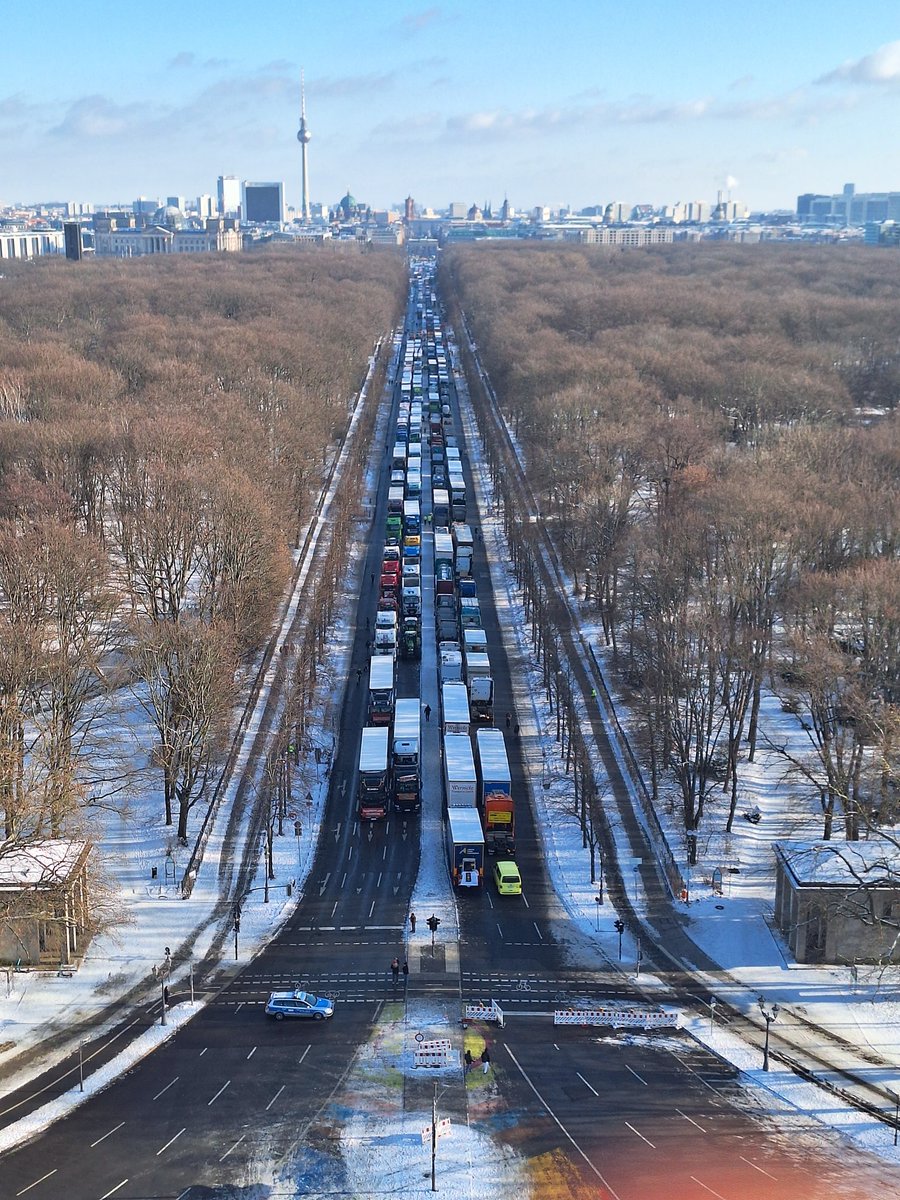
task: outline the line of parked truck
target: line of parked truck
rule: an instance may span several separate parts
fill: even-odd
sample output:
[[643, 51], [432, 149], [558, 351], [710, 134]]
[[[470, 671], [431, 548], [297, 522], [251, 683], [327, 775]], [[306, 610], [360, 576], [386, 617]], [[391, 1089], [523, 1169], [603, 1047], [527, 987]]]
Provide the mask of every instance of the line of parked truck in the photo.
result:
[[[421, 659], [422, 585], [421, 537], [430, 525], [434, 534], [434, 609], [440, 713], [447, 860], [452, 882], [459, 888], [479, 888], [484, 882], [486, 854], [506, 863], [515, 855], [515, 804], [504, 733], [494, 727], [494, 683], [473, 568], [478, 537], [467, 522], [468, 507], [445, 341], [433, 288], [433, 268], [421, 262], [412, 266], [411, 321], [402, 344], [399, 406], [387, 483], [387, 513], [372, 657], [369, 665], [367, 723], [360, 745], [358, 810], [361, 820], [385, 818], [392, 803], [397, 812], [415, 813], [421, 805], [421, 694], [397, 699], [397, 659]], [[422, 519], [422, 454], [427, 445], [431, 467], [431, 512]]]

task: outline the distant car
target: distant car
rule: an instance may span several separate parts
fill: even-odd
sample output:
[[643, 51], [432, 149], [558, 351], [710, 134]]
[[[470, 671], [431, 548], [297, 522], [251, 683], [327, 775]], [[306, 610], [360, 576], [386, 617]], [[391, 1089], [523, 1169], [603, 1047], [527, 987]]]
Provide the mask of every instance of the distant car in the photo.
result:
[[500, 860], [495, 863], [493, 869], [493, 877], [497, 892], [501, 895], [520, 895], [522, 891], [521, 877], [517, 864], [508, 860]]
[[325, 997], [319, 997], [302, 989], [292, 991], [278, 991], [271, 994], [265, 1008], [266, 1015], [280, 1021], [287, 1017], [311, 1018], [317, 1020], [321, 1020], [332, 1017], [334, 1013], [334, 1001]]

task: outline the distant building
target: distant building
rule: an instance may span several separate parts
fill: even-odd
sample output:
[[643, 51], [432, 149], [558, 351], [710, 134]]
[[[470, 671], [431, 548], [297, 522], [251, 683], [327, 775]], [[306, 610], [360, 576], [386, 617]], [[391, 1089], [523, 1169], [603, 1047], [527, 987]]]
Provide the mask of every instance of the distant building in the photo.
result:
[[258, 224], [282, 224], [284, 220], [284, 182], [258, 182], [244, 181], [241, 186], [241, 210], [243, 223]]
[[41, 229], [21, 230], [0, 227], [0, 259], [28, 259], [46, 255], [63, 253], [65, 247], [64, 230], [47, 230]]
[[218, 214], [224, 217], [237, 217], [241, 215], [241, 184], [239, 178], [233, 175], [224, 175], [217, 178], [217, 188]]
[[627, 204], [623, 202], [611, 202], [605, 207], [603, 221], [608, 224], [621, 224], [628, 220], [632, 208]]
[[0, 846], [0, 899], [4, 912], [4, 920], [0, 926], [0, 962], [33, 967], [67, 967], [79, 964], [90, 941], [92, 925], [88, 884], [88, 862], [91, 851], [90, 843], [52, 839], [37, 839], [14, 846]]
[[404, 203], [404, 219], [408, 222], [412, 221], [415, 217], [415, 204], [412, 196], [407, 196], [407, 197]]
[[202, 220], [210, 219], [216, 215], [216, 208], [212, 196], [207, 194], [198, 195], [196, 204], [198, 216]]
[[159, 198], [154, 199], [141, 196], [132, 202], [132, 209], [136, 216], [141, 217], [149, 217], [161, 207]]
[[462, 220], [466, 218], [468, 207], [464, 202], [458, 201], [456, 202], [451, 202], [448, 209], [448, 214], [451, 220]]
[[214, 218], [207, 221], [202, 229], [175, 229], [162, 225], [149, 225], [142, 228], [117, 228], [115, 221], [103, 222], [100, 227], [95, 225], [95, 253], [102, 256], [133, 257], [162, 254], [236, 252], [242, 250], [242, 239], [236, 218]]
[[900, 221], [900, 192], [857, 193], [854, 184], [848, 182], [839, 194], [829, 195], [806, 193], [797, 197], [797, 218], [804, 223], [832, 226], [863, 226], [869, 223], [892, 221]]
[[182, 196], [170, 196], [166, 198], [166, 206], [169, 207], [178, 209], [183, 212], [187, 209], [186, 197]]

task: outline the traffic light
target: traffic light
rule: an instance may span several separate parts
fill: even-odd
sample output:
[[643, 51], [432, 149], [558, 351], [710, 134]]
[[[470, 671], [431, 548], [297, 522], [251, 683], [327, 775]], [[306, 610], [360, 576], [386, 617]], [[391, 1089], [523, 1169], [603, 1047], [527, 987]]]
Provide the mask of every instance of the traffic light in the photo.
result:
[[616, 930], [620, 935], [624, 932], [625, 926], [624, 922], [620, 919], [617, 919], [614, 924]]
[[441, 922], [439, 918], [432, 914], [427, 920], [427, 924], [432, 933], [435, 933]]

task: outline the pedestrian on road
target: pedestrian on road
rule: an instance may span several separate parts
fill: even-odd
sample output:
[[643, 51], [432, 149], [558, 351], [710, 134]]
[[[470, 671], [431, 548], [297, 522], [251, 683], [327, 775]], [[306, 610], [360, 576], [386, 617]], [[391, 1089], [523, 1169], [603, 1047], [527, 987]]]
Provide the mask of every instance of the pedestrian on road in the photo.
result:
[[465, 1064], [464, 1069], [464, 1073], [467, 1074], [474, 1064], [471, 1049], [466, 1049], [464, 1057]]
[[509, 730], [511, 726], [511, 713], [507, 711], [505, 718], [505, 722], [507, 730]]
[[165, 1007], [169, 1007], [169, 990], [168, 986], [163, 986], [163, 998]]
[[356, 679], [358, 685], [361, 682], [362, 674], [362, 667], [356, 669]]
[[430, 704], [426, 704], [424, 708], [424, 713], [427, 724], [430, 720], [431, 708]]
[[596, 701], [597, 697], [597, 693], [595, 688], [591, 688], [591, 695], [593, 700]]
[[396, 985], [399, 980], [400, 963], [398, 958], [394, 957], [391, 963], [391, 970], [394, 984]]
[[411, 932], [415, 934], [416, 926], [416, 916], [414, 912], [410, 912], [409, 920]]
[[407, 986], [408, 980], [409, 970], [408, 961], [405, 959], [402, 966], [402, 971], [404, 979], [404, 986]]
[[516, 722], [514, 728], [514, 736], [518, 739], [520, 731], [520, 726], [518, 722]]
[[370, 626], [370, 619], [368, 616], [366, 619], [366, 629], [369, 630]]
[[481, 1055], [481, 1060], [483, 1067], [483, 1074], [487, 1074], [491, 1065], [491, 1060], [488, 1048], [486, 1045]]

